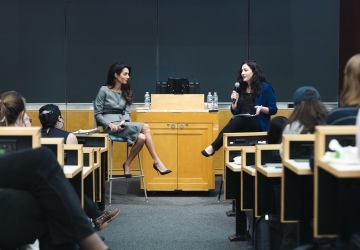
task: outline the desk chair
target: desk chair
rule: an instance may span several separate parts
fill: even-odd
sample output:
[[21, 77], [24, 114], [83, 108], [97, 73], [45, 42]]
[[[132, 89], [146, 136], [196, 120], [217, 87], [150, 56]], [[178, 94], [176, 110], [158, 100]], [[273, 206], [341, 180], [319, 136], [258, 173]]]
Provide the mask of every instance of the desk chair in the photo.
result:
[[[109, 134], [110, 148], [110, 171], [109, 184], [110, 182], [109, 191], [109, 206], [111, 206], [112, 188], [112, 181], [118, 179], [124, 179], [126, 180], [127, 192], [128, 194], [128, 178], [125, 178], [125, 176], [121, 176], [113, 177], [113, 160], [114, 142], [126, 143], [127, 144], [126, 149], [126, 156], [128, 156], [129, 147], [133, 146], [127, 142], [127, 140], [118, 136], [112, 135]], [[140, 152], [138, 155], [139, 166], [140, 168], [140, 175], [132, 175], [132, 178], [141, 178], [144, 190], [145, 199], [146, 203], [148, 200], [146, 187], [144, 177], [143, 169], [140, 156]], [[98, 126], [94, 113], [94, 128], [98, 128]], [[93, 106], [95, 112], [95, 101], [93, 101]]]

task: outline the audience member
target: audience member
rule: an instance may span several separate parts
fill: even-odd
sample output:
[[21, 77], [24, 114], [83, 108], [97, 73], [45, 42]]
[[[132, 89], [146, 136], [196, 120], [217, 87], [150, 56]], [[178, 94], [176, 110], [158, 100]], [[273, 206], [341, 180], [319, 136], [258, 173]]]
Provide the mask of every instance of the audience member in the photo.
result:
[[[106, 246], [94, 231], [81, 207], [80, 202], [73, 188], [66, 178], [54, 155], [47, 148], [21, 150], [17, 152], [9, 152], [1, 151], [0, 162], [0, 209], [2, 215], [0, 219], [0, 248], [13, 248], [32, 243], [38, 238], [41, 249], [77, 249], [77, 244], [83, 249], [94, 250], [107, 249]], [[25, 104], [20, 94], [14, 91], [10, 91], [0, 95], [0, 126], [24, 126]]]
[[159, 174], [163, 175], [171, 173], [172, 171], [166, 168], [156, 153], [151, 135], [150, 128], [147, 124], [136, 122], [130, 122], [130, 107], [132, 103], [132, 96], [133, 96], [129, 81], [131, 72], [131, 67], [125, 64], [116, 62], [109, 69], [107, 77], [107, 81], [100, 89], [97, 95], [95, 104], [95, 118], [103, 127], [104, 131], [110, 134], [118, 136], [127, 140], [129, 144], [133, 144], [133, 145], [127, 159], [123, 164], [124, 176], [127, 178], [133, 177], [130, 170], [130, 164], [145, 144], [150, 154], [154, 161], [153, 167]]
[[326, 120], [326, 124], [333, 125], [356, 125], [356, 119], [360, 105], [360, 53], [350, 58], [347, 63], [344, 70], [344, 74], [343, 87], [341, 92], [339, 96], [338, 105], [339, 107], [332, 110], [329, 114]]
[[[73, 134], [68, 132], [60, 129], [64, 126], [65, 121], [57, 105], [52, 104], [48, 104], [43, 106], [39, 110], [39, 119], [42, 125], [41, 134], [43, 138], [51, 137], [55, 137], [64, 138], [64, 144], [78, 144], [77, 137]], [[108, 223], [118, 216], [121, 211], [117, 208], [112, 211], [106, 211], [108, 210], [101, 211], [98, 206], [88, 195], [84, 194], [84, 209], [86, 213], [93, 221], [96, 229], [100, 231], [106, 227]]]
[[212, 156], [213, 154], [223, 146], [223, 133], [244, 132], [256, 132], [267, 131], [270, 120], [270, 116], [277, 113], [277, 107], [273, 87], [266, 81], [259, 64], [255, 61], [244, 61], [241, 65], [238, 77], [237, 79], [240, 84], [236, 91], [232, 92], [230, 97], [233, 101], [230, 107], [230, 110], [233, 115], [228, 123], [220, 132], [214, 142], [209, 145], [208, 147], [201, 151], [201, 154], [206, 157]]

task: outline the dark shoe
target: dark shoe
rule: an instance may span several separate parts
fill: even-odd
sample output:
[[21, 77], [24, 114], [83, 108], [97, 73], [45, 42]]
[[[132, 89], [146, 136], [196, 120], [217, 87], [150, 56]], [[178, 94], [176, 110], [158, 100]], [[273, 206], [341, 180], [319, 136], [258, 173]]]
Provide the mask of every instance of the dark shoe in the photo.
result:
[[105, 210], [104, 213], [106, 213], [111, 217], [111, 221], [112, 220], [118, 216], [120, 212], [121, 211], [117, 208], [113, 209], [115, 210], [109, 211]]
[[100, 231], [105, 228], [108, 224], [108, 222], [110, 222], [112, 218], [111, 217], [108, 213], [104, 212], [102, 215], [95, 219], [93, 221], [94, 224], [96, 229], [99, 231]]
[[132, 174], [125, 174], [125, 162], [123, 165], [124, 174], [125, 178], [131, 178], [132, 176]]
[[153, 167], [157, 172], [159, 174], [160, 172], [161, 175], [165, 175], [170, 173], [173, 171], [171, 170], [167, 170], [163, 172], [161, 172], [156, 166], [154, 162]]
[[202, 150], [201, 153], [203, 156], [208, 157], [214, 155], [215, 151], [211, 154], [209, 154], [204, 150]]

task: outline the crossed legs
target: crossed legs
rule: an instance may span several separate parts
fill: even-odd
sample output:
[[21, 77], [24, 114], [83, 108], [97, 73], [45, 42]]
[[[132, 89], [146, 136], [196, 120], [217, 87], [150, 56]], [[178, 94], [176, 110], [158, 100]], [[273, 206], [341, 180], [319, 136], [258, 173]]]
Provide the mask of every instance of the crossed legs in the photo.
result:
[[133, 160], [140, 151], [142, 148], [144, 144], [145, 144], [150, 154], [154, 161], [155, 166], [159, 169], [160, 172], [165, 172], [167, 169], [161, 161], [157, 154], [156, 153], [154, 145], [152, 139], [149, 125], [148, 124], [144, 124], [136, 142], [135, 143], [132, 147], [129, 155], [128, 156], [127, 160], [125, 163], [125, 174], [130, 174], [130, 165]]

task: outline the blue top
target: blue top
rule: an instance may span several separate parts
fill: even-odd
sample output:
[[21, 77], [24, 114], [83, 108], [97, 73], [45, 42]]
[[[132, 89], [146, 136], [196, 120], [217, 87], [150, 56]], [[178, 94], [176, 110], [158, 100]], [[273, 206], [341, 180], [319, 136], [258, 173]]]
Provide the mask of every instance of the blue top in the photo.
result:
[[331, 125], [356, 125], [356, 123], [357, 115], [359, 111], [359, 107], [340, 107], [333, 109], [328, 115], [328, 116], [326, 120], [326, 124]]
[[47, 129], [42, 129], [41, 132], [41, 137], [44, 138], [64, 138], [64, 144], [66, 144], [68, 135], [70, 134], [69, 132], [61, 130], [57, 128], [50, 128], [48, 133], [47, 134]]
[[[260, 94], [255, 97], [254, 106], [260, 106], [260, 105], [268, 108], [269, 110], [269, 114], [265, 114], [261, 112], [259, 114], [257, 117], [258, 120], [262, 131], [265, 132], [268, 130], [268, 127], [270, 120], [271, 115], [273, 115], [277, 113], [277, 108], [276, 101], [273, 89], [269, 83], [263, 82], [262, 84], [262, 88]], [[238, 103], [236, 109], [234, 110], [232, 109], [230, 104], [230, 109], [233, 115], [236, 115], [240, 113], [240, 111], [241, 103]]]

